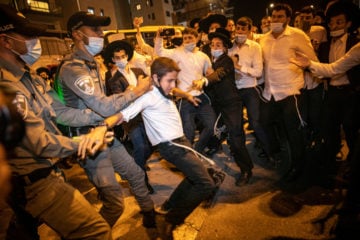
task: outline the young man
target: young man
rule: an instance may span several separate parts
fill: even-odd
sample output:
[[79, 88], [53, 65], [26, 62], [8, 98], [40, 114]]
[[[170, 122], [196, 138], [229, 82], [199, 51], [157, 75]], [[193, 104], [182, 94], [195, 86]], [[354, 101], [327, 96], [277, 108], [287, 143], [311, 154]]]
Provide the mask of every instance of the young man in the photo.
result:
[[163, 239], [172, 239], [172, 230], [178, 225], [183, 223], [185, 219], [200, 203], [211, 195], [215, 188], [214, 183], [200, 159], [194, 153], [189, 142], [184, 134], [180, 116], [175, 104], [172, 99], [172, 92], [175, 88], [178, 75], [180, 69], [174, 61], [165, 57], [160, 57], [155, 59], [151, 66], [151, 76], [155, 85], [151, 91], [145, 94], [128, 107], [120, 112], [117, 117], [107, 122], [110, 126], [118, 123], [121, 121], [128, 121], [136, 116], [137, 114], [142, 113], [144, 121], [146, 132], [153, 146], [157, 146], [162, 157], [176, 166], [184, 175], [184, 179], [173, 192], [169, 198], [167, 207], [168, 211], [165, 217], [165, 226], [167, 231], [163, 232]]
[[[16, 92], [15, 102], [18, 110], [25, 122], [26, 126], [24, 136], [21, 141], [16, 147], [13, 154], [9, 154], [8, 158], [12, 173], [12, 189], [8, 203], [12, 207], [16, 217], [8, 232], [12, 234], [8, 239], [39, 239], [37, 230], [39, 219], [46, 223], [65, 239], [111, 239], [111, 230], [106, 222], [87, 201], [80, 192], [65, 182], [54, 170], [54, 165], [59, 159], [70, 156], [78, 151], [84, 159], [86, 150], [90, 150], [94, 143], [96, 151], [102, 144], [106, 130], [105, 126], [98, 127], [89, 134], [82, 136], [80, 143], [74, 139], [62, 136], [54, 121], [58, 119], [58, 110], [62, 110], [62, 114], [80, 121], [95, 117], [94, 113], [66, 108], [49, 95], [47, 85], [30, 67], [40, 57], [41, 49], [40, 41], [36, 36], [40, 34], [45, 30], [45, 26], [30, 23], [21, 13], [6, 5], [0, 4], [0, 19], [0, 83]], [[22, 228], [20, 232], [18, 228], [20, 224]], [[1, 123], [1, 128], [6, 126]]]
[[[235, 183], [238, 187], [249, 183], [252, 173], [253, 163], [246, 147], [245, 142], [245, 133], [243, 127], [243, 107], [241, 99], [236, 88], [234, 75], [234, 65], [232, 59], [227, 54], [227, 49], [232, 45], [229, 32], [223, 28], [217, 28], [215, 31], [209, 34], [209, 40], [211, 41], [212, 67], [215, 71], [213, 74], [207, 76], [208, 83], [206, 87], [206, 90], [209, 95], [214, 106], [221, 115], [227, 128], [229, 134], [229, 138], [228, 142], [235, 161], [239, 167], [241, 172], [237, 178]], [[200, 87], [204, 86], [204, 81], [195, 81], [194, 84]]]
[[[137, 86], [122, 93], [106, 96], [105, 89], [99, 69], [94, 57], [102, 51], [104, 39], [103, 33], [101, 27], [106, 26], [110, 24], [110, 18], [103, 16], [97, 16], [81, 11], [72, 15], [69, 19], [67, 25], [74, 42], [74, 49], [73, 53], [65, 58], [59, 70], [59, 75], [56, 81], [59, 91], [62, 95], [64, 103], [68, 106], [79, 109], [89, 109], [105, 118], [114, 114], [126, 106], [149, 89], [149, 79], [142, 76], [137, 79]], [[120, 174], [124, 178], [128, 180], [130, 186], [141, 209], [144, 214], [143, 223], [145, 227], [154, 227], [154, 205], [145, 183], [144, 171], [138, 166], [122, 144], [115, 138], [114, 143], [101, 153], [87, 160], [82, 166], [83, 166], [90, 180], [96, 187], [100, 195], [103, 203], [100, 213], [108, 222], [110, 226], [114, 225], [123, 212], [124, 206], [121, 186], [118, 183], [115, 176], [115, 172]], [[97, 124], [96, 119], [90, 119], [88, 123], [79, 123], [69, 128], [71, 134], [76, 135], [83, 132], [88, 132], [92, 126]]]
[[[136, 86], [138, 77], [142, 75], [146, 75], [142, 69], [138, 68], [130, 67], [129, 63], [132, 59], [134, 51], [130, 43], [124, 40], [119, 40], [111, 42], [104, 50], [103, 53], [104, 63], [110, 63], [113, 67], [106, 72], [105, 77], [106, 95], [110, 96], [114, 94], [125, 92], [127, 88], [132, 88]], [[128, 135], [132, 144], [132, 155], [136, 163], [143, 169], [145, 176], [145, 181], [150, 193], [154, 193], [154, 190], [149, 183], [145, 165], [152, 152], [151, 145], [146, 135], [144, 126], [140, 113], [139, 115], [123, 126], [117, 126], [117, 135], [124, 134]], [[120, 138], [124, 136], [116, 136]]]
[[212, 72], [211, 66], [211, 62], [208, 56], [199, 50], [196, 46], [197, 36], [198, 34], [194, 29], [186, 28], [183, 32], [183, 43], [181, 46], [174, 49], [165, 49], [163, 46], [163, 41], [160, 35], [160, 30], [159, 30], [155, 39], [155, 51], [158, 56], [168, 57], [177, 62], [181, 70], [178, 75], [178, 88], [185, 92], [189, 92], [192, 96], [201, 100], [199, 105], [195, 106], [190, 102], [182, 98], [178, 103], [185, 135], [192, 144], [194, 143], [195, 135], [197, 126], [196, 123], [196, 119], [203, 127], [200, 133], [199, 139], [194, 146], [195, 150], [201, 153], [203, 152], [209, 140], [214, 134], [213, 128], [216, 120], [216, 116], [208, 97], [202, 89], [194, 89], [192, 88], [194, 80], [203, 79], [206, 74]]
[[278, 142], [276, 136], [273, 126], [280, 120], [282, 126], [285, 130], [290, 149], [291, 157], [290, 162], [286, 163], [289, 168], [283, 179], [287, 182], [294, 182], [303, 172], [305, 165], [304, 153], [305, 149], [303, 130], [305, 124], [300, 112], [302, 108], [302, 98], [301, 91], [305, 83], [303, 70], [289, 62], [289, 58], [295, 55], [296, 50], [306, 53], [311, 59], [315, 60], [317, 59], [309, 38], [303, 31], [289, 26], [292, 10], [290, 6], [286, 4], [276, 4], [272, 11], [271, 31], [263, 36], [260, 41], [263, 53], [265, 77], [265, 88], [262, 96], [269, 102], [264, 104], [261, 113], [261, 122], [269, 138], [270, 148], [270, 155], [274, 155], [280, 151], [280, 147], [273, 144]]

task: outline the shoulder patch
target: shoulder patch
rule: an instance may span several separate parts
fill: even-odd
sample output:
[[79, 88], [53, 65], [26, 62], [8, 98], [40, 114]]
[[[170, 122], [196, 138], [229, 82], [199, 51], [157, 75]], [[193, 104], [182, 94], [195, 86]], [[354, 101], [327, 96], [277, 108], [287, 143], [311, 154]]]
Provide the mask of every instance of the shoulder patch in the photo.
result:
[[92, 78], [88, 76], [81, 76], [76, 80], [74, 84], [79, 90], [85, 94], [89, 95], [93, 95], [94, 93], [95, 86], [94, 85]]
[[14, 104], [16, 105], [17, 110], [21, 115], [23, 118], [24, 120], [27, 116], [28, 112], [28, 104], [25, 96], [20, 94], [17, 94], [14, 100]]

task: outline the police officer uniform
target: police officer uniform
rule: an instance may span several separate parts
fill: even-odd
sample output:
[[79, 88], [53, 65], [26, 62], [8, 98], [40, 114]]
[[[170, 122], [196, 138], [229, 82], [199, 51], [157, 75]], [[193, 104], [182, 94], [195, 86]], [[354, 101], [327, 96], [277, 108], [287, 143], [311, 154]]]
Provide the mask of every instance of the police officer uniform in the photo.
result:
[[[79, 143], [70, 138], [62, 136], [56, 126], [56, 116], [57, 106], [62, 105], [47, 95], [46, 84], [27, 66], [21, 67], [5, 58], [0, 58], [0, 83], [16, 91], [15, 103], [26, 124], [26, 130], [23, 139], [16, 147], [13, 153], [9, 154], [8, 158], [12, 173], [12, 192], [9, 197], [9, 202], [17, 217], [17, 223], [23, 223], [27, 232], [22, 234], [28, 238], [34, 239], [38, 238], [37, 223], [34, 219], [40, 219], [57, 231], [64, 239], [82, 239], [86, 238], [97, 239], [111, 239], [111, 232], [108, 225], [79, 191], [64, 182], [63, 178], [56, 174], [53, 169], [54, 164], [61, 158], [68, 156], [77, 152]], [[10, 38], [8, 30], [29, 36], [36, 34], [40, 31], [40, 27], [30, 23], [15, 10], [6, 5], [0, 5], [0, 14], [5, 15], [0, 22], [0, 33]], [[83, 111], [72, 109], [70, 113], [74, 119], [85, 116]], [[66, 111], [61, 107], [62, 114], [66, 116]]]
[[[100, 212], [110, 225], [114, 225], [117, 220], [123, 212], [123, 200], [121, 188], [115, 177], [114, 172], [119, 173], [122, 177], [128, 181], [142, 212], [146, 213], [153, 212], [154, 205], [144, 181], [144, 173], [134, 160], [119, 141], [115, 139], [112, 145], [107, 149], [92, 158], [90, 157], [82, 164], [90, 180], [96, 187], [101, 197], [103, 204]], [[104, 117], [110, 116], [129, 105], [136, 97], [132, 92], [127, 92], [106, 97], [104, 84], [99, 73], [99, 67], [95, 60], [83, 51], [75, 47], [73, 52], [70, 56], [66, 57], [59, 71], [59, 74], [55, 84], [59, 87], [63, 100], [67, 106], [83, 110], [89, 108], [94, 112]], [[73, 134], [87, 132], [92, 125], [96, 125], [97, 121], [94, 119], [87, 124], [73, 131]]]

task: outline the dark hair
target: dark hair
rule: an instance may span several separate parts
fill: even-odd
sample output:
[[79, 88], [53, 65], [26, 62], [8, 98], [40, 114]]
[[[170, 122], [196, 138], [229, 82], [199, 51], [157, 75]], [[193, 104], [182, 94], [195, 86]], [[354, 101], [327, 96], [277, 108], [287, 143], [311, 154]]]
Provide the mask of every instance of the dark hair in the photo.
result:
[[190, 34], [196, 36], [194, 37], [198, 37], [198, 33], [195, 29], [186, 27], [182, 32], [182, 35], [186, 34]]
[[290, 5], [283, 3], [279, 3], [275, 5], [273, 9], [273, 11], [277, 11], [284, 10], [286, 14], [286, 16], [291, 18], [292, 16], [292, 7], [291, 9]]
[[252, 19], [246, 16], [242, 17], [241, 17], [237, 20], [236, 25], [247, 26], [248, 26], [248, 28], [250, 31], [253, 25], [253, 23]]
[[180, 69], [174, 60], [171, 59], [166, 57], [157, 57], [153, 62], [151, 66], [151, 75], [157, 74], [156, 75], [158, 76], [159, 82], [161, 78], [169, 72], [177, 71], [178, 73], [180, 70]]
[[303, 7], [300, 11], [300, 13], [310, 14], [308, 13], [312, 14], [313, 17], [315, 17], [316, 13], [315, 9], [313, 7], [309, 6], [307, 6]]

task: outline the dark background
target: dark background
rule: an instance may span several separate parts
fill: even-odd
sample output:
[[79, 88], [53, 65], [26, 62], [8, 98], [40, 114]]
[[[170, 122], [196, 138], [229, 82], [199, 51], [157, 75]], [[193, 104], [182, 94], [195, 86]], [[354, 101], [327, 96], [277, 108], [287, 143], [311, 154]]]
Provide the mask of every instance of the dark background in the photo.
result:
[[[259, 25], [262, 17], [266, 15], [266, 8], [272, 3], [277, 3], [281, 2], [284, 3], [288, 3], [292, 8], [294, 12], [301, 9], [302, 7], [313, 4], [316, 9], [324, 9], [326, 5], [329, 0], [276, 0], [272, 1], [264, 0], [230, 0], [228, 6], [230, 7], [234, 7], [234, 18], [235, 20], [243, 16], [248, 16], [254, 21], [254, 25]], [[269, 7], [269, 15], [271, 15], [271, 11]]]

